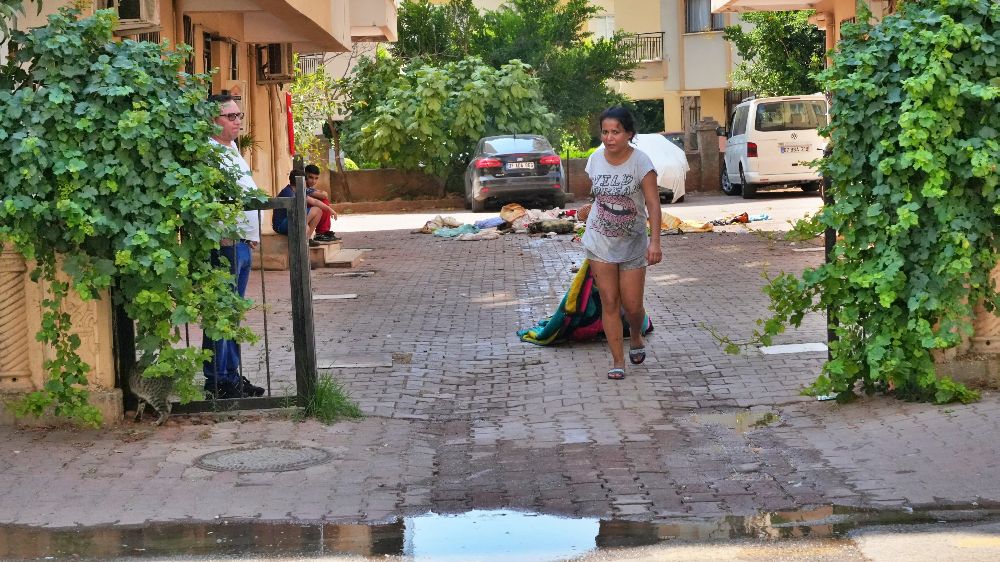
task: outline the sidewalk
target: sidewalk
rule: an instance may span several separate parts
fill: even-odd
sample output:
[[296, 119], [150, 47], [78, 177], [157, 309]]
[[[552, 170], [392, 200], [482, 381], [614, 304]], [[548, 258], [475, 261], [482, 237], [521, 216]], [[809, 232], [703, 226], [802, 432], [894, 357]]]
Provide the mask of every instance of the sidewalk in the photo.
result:
[[[631, 519], [712, 518], [833, 505], [901, 509], [933, 506], [1000, 507], [1000, 397], [987, 391], [979, 404], [939, 407], [876, 396], [845, 406], [800, 396], [798, 390], [815, 379], [826, 353], [726, 356], [705, 328], [743, 337], [768, 310], [761, 272], [798, 271], [823, 259], [815, 244], [791, 244], [744, 232], [665, 237], [665, 263], [650, 269], [646, 302], [655, 326], [645, 366], [631, 368], [625, 381], [606, 380], [608, 358], [603, 341], [547, 348], [521, 343], [514, 332], [553, 312], [582, 253], [567, 235], [548, 240], [513, 234], [494, 241], [456, 242], [399, 230], [343, 233], [347, 246], [373, 249], [361, 270], [376, 272], [371, 277], [345, 277], [332, 270], [313, 271], [313, 289], [318, 294], [358, 293], [358, 298], [315, 302], [319, 357], [391, 357], [391, 366], [331, 370], [368, 415], [364, 420], [327, 426], [250, 413], [229, 421], [174, 417], [164, 428], [130, 424], [98, 431], [0, 428], [0, 523], [55, 527], [242, 518], [270, 521], [375, 522], [428, 511], [443, 513], [502, 507], [571, 516]], [[287, 442], [326, 449], [331, 462], [296, 471], [261, 473], [214, 472], [193, 466], [199, 455], [256, 442]], [[823, 318], [811, 316], [800, 329], [782, 334], [775, 344], [824, 342]], [[277, 310], [285, 306], [280, 296], [268, 299]]]

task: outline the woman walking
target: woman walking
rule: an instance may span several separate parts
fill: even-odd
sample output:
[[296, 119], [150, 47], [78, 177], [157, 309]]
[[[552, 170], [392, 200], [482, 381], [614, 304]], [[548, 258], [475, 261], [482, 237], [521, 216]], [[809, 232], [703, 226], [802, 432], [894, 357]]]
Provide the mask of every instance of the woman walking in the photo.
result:
[[[630, 144], [636, 134], [633, 116], [624, 107], [611, 107], [600, 115], [601, 140], [605, 150], [592, 153], [585, 169], [591, 179], [594, 200], [582, 240], [596, 283], [602, 305], [603, 327], [612, 356], [612, 366], [607, 375], [609, 379], [620, 380], [625, 377], [625, 354], [621, 310], [625, 313], [630, 329], [629, 361], [633, 364], [642, 364], [646, 356], [643, 328], [646, 316], [643, 301], [646, 267], [660, 262], [662, 258], [660, 235], [661, 214], [655, 169], [649, 157]], [[647, 222], [652, 225], [651, 234], [647, 234]]]

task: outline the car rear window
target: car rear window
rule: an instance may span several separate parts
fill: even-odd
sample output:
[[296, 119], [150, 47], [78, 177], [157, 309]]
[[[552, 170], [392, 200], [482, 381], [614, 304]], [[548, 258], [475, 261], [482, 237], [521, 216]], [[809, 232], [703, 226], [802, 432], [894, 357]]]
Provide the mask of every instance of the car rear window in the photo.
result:
[[755, 129], [759, 131], [771, 131], [816, 129], [827, 124], [826, 107], [825, 102], [814, 100], [789, 100], [785, 101], [761, 103], [756, 106]]
[[527, 152], [541, 152], [553, 150], [547, 139], [540, 137], [525, 137], [523, 138], [498, 138], [485, 141], [483, 151], [486, 154], [501, 154]]

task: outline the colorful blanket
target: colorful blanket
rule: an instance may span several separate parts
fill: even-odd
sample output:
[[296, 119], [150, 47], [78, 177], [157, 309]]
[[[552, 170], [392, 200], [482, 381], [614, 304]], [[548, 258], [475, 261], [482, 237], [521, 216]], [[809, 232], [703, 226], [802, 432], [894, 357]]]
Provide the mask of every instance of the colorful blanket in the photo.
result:
[[[539, 345], [553, 345], [566, 340], [584, 341], [603, 336], [602, 310], [599, 295], [594, 284], [594, 278], [590, 271], [588, 260], [584, 260], [579, 270], [573, 279], [567, 292], [555, 313], [551, 316], [540, 321], [534, 328], [523, 330], [517, 332], [522, 341]], [[644, 334], [652, 331], [653, 327], [647, 314], [644, 323]], [[623, 316], [624, 336], [629, 336], [629, 327]]]

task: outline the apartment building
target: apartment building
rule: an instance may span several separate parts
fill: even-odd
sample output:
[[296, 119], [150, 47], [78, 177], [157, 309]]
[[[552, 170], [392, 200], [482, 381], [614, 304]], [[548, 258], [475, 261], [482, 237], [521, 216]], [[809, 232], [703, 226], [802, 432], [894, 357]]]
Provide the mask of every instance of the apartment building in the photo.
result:
[[601, 15], [591, 21], [590, 30], [597, 36], [609, 36], [616, 31], [626, 32], [635, 46], [636, 59], [640, 62], [632, 81], [613, 83], [615, 89], [635, 100], [660, 101], [663, 105], [664, 131], [683, 131], [702, 118], [711, 117], [723, 124], [730, 110], [746, 93], [731, 91], [730, 74], [740, 59], [732, 45], [723, 39], [724, 27], [742, 22], [736, 14], [712, 14], [711, 0], [592, 0], [602, 11]]
[[[247, 154], [257, 185], [274, 195], [286, 184], [291, 158], [285, 93], [293, 75], [292, 53], [346, 52], [351, 50], [353, 43], [396, 39], [396, 9], [394, 0], [91, 0], [87, 10], [111, 8], [118, 10], [121, 23], [116, 35], [137, 40], [188, 44], [195, 50], [183, 71], [204, 72], [216, 69], [211, 86], [212, 93], [226, 93], [237, 96], [246, 116], [243, 133], [252, 135], [258, 148]], [[42, 12], [38, 15], [36, 0], [27, 0], [25, 4], [25, 14], [17, 20], [17, 27], [23, 29], [44, 25], [48, 16], [71, 0], [43, 0]]]

